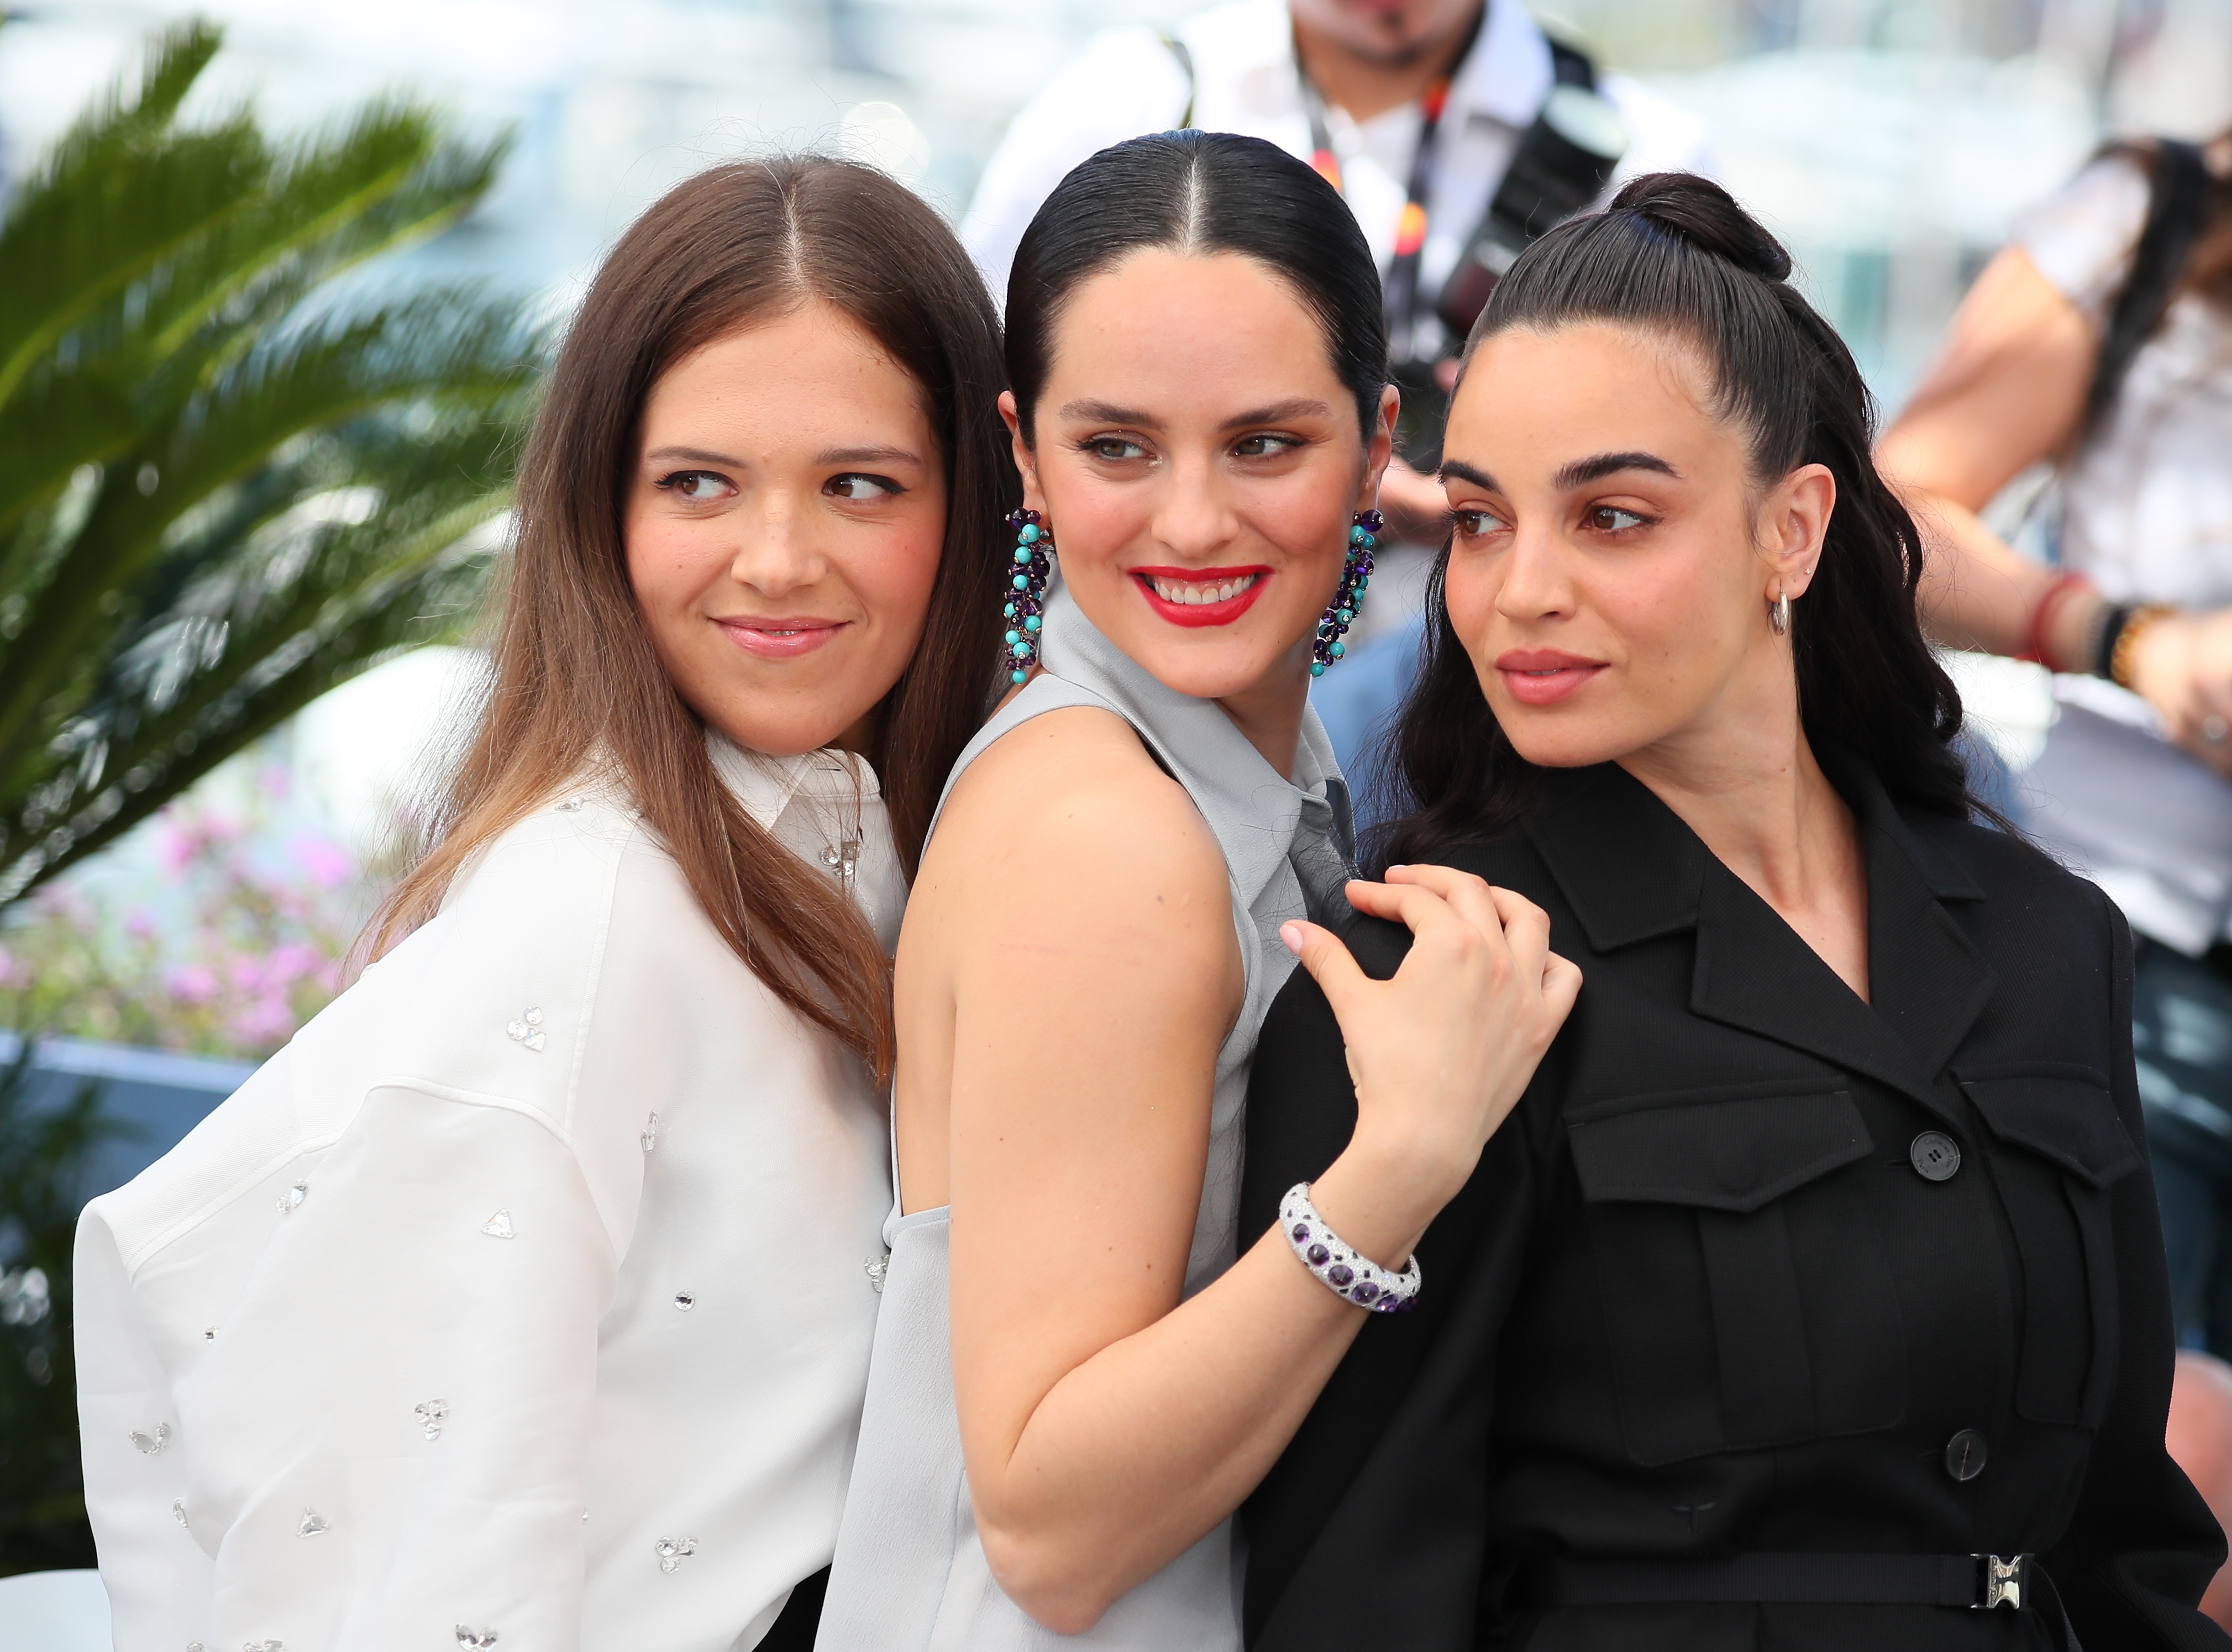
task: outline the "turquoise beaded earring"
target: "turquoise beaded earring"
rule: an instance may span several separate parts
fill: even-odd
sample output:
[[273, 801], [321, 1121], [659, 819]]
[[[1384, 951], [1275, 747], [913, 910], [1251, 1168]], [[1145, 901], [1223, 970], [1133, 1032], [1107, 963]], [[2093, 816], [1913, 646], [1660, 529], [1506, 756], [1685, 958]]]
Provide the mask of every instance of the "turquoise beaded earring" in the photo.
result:
[[1322, 677], [1330, 665], [1346, 655], [1344, 637], [1357, 617], [1373, 565], [1372, 554], [1385, 518], [1373, 509], [1354, 516], [1341, 579], [1333, 601], [1320, 621], [1314, 644], [1310, 673], [1313, 677]]
[[1054, 551], [1050, 528], [1044, 526], [1039, 514], [1026, 508], [1009, 512], [1007, 521], [1017, 533], [1017, 543], [1012, 557], [1009, 593], [1003, 612], [1007, 623], [1003, 649], [1011, 683], [1020, 685], [1027, 682], [1029, 666], [1039, 655], [1043, 624], [1045, 587], [1052, 570], [1051, 558]]

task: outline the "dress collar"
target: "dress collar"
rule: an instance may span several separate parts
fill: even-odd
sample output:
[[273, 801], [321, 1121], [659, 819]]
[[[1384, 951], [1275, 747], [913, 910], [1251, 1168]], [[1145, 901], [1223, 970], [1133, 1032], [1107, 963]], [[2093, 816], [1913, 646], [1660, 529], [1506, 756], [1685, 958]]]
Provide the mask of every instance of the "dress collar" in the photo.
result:
[[1042, 657], [1048, 671], [1107, 700], [1139, 732], [1163, 766], [1186, 787], [1219, 840], [1242, 905], [1251, 905], [1288, 860], [1298, 827], [1307, 822], [1332, 843], [1344, 864], [1356, 858], [1349, 797], [1328, 737], [1314, 709], [1306, 703], [1294, 780], [1278, 774], [1215, 702], [1184, 695], [1162, 683], [1100, 632], [1064, 585], [1048, 597]]

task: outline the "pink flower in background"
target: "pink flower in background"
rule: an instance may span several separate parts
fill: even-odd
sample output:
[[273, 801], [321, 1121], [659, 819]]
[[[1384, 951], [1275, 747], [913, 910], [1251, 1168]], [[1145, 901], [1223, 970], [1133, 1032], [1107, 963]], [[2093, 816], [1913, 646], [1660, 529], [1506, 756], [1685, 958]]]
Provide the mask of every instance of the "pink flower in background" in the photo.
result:
[[205, 966], [196, 963], [174, 969], [166, 975], [165, 985], [171, 996], [186, 1004], [197, 1006], [208, 1004], [217, 996], [219, 983], [214, 973]]
[[305, 873], [321, 889], [334, 889], [350, 879], [357, 871], [353, 859], [341, 848], [328, 840], [308, 832], [297, 836], [292, 845], [295, 859]]
[[230, 1019], [230, 1032], [239, 1043], [250, 1046], [275, 1045], [291, 1036], [299, 1023], [291, 1006], [280, 997], [267, 996], [252, 999]]
[[325, 961], [316, 949], [303, 943], [285, 943], [272, 950], [266, 962], [266, 981], [276, 985], [289, 985], [313, 975]]
[[339, 991], [349, 949], [377, 891], [354, 855], [321, 832], [279, 826], [271, 800], [283, 798], [290, 784], [282, 768], [252, 774], [238, 813], [223, 813], [188, 800], [164, 809], [149, 828], [162, 889], [139, 906], [112, 900], [100, 881], [64, 880], [16, 908], [0, 953], [0, 1016], [62, 1035], [258, 1059], [276, 1049]]

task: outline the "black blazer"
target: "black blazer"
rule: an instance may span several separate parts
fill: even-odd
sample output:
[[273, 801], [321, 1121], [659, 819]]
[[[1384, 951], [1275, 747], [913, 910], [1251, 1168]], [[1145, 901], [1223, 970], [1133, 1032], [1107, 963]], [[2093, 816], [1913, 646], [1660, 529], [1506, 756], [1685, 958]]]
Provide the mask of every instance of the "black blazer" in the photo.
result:
[[[2163, 1446], [2174, 1346], [2163, 1254], [2133, 1071], [2129, 933], [2101, 891], [2000, 833], [1893, 806], [1871, 775], [1840, 777], [1865, 839], [1872, 1004], [1864, 1002], [1646, 787], [1612, 766], [1550, 774], [1526, 826], [1450, 862], [1528, 896], [1550, 913], [1553, 944], [1586, 973], [1579, 1004], [1512, 1117], [1418, 1248], [1424, 1286], [1416, 1312], [1371, 1319], [1286, 1454], [1245, 1508], [1248, 1642], [1264, 1652], [1523, 1648], [1537, 1652], [1987, 1649], [2045, 1645], [2033, 1615], [1917, 1605], [1707, 1603], [1540, 1607], [1541, 1556], [1618, 1562], [1761, 1553], [2039, 1554], [2088, 1649], [2232, 1647], [2193, 1607], [2226, 1550], [2215, 1520]], [[1243, 1243], [1270, 1225], [1285, 1189], [1320, 1171], [1346, 1143], [1356, 1114], [1337, 1024], [1313, 981], [1298, 970], [1265, 1022], [1249, 1094]], [[1359, 922], [1348, 938], [1368, 971], [1392, 974], [1408, 940], [1399, 927]]]

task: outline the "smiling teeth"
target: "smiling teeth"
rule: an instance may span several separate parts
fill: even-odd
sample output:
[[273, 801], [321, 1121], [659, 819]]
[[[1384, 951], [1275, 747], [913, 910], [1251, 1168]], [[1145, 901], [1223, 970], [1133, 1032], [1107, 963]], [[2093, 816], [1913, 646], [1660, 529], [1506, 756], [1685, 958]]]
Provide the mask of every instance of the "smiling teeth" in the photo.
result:
[[1175, 580], [1151, 576], [1150, 582], [1158, 597], [1168, 602], [1184, 606], [1202, 606], [1229, 600], [1249, 589], [1261, 578], [1260, 574], [1249, 574], [1233, 580], [1211, 583]]

